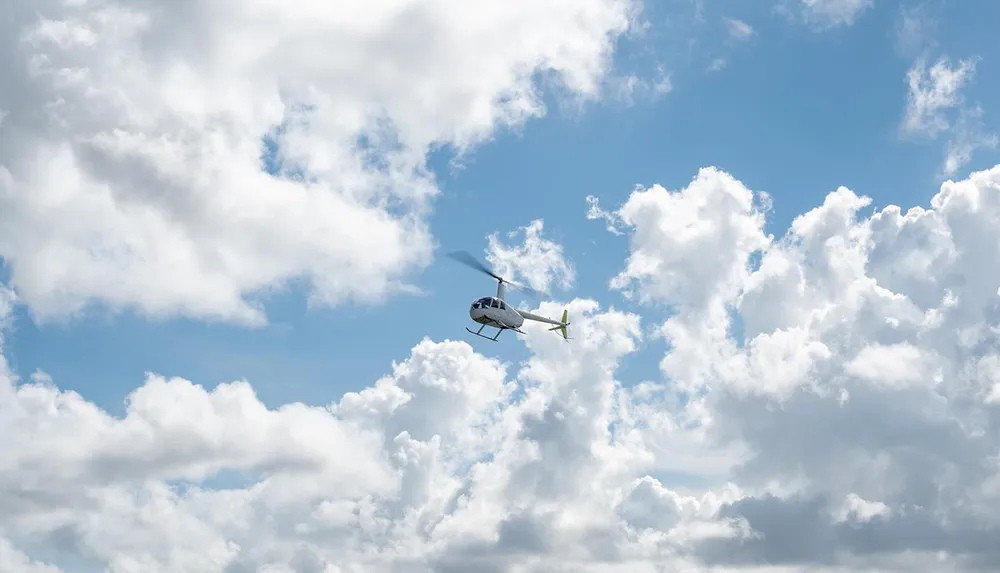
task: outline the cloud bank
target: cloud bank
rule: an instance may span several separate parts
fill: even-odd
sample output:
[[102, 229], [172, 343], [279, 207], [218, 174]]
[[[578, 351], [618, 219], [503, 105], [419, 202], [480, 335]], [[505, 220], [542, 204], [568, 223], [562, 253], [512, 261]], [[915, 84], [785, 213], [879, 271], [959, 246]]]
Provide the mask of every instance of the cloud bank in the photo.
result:
[[[129, 397], [126, 416], [116, 418], [43, 375], [21, 381], [4, 365], [0, 379], [0, 434], [7, 445], [0, 455], [0, 570], [9, 571], [319, 572], [584, 571], [988, 571], [1000, 564], [996, 541], [1000, 531], [1000, 376], [998, 285], [1000, 281], [1000, 172], [1000, 167], [942, 186], [928, 208], [887, 207], [864, 216], [871, 200], [840, 187], [777, 238], [764, 233], [769, 200], [720, 170], [703, 168], [685, 189], [639, 188], [616, 212], [632, 251], [613, 283], [653, 305], [645, 318], [579, 298], [568, 302], [576, 337], [569, 345], [537, 325], [527, 325], [530, 360], [515, 367], [481, 355], [465, 342], [423, 340], [382, 378], [328, 406], [292, 404], [269, 410], [243, 380], [206, 389], [190, 381], [151, 374]], [[651, 324], [670, 347], [661, 361], [662, 383], [628, 384], [616, 374], [624, 359], [657, 343], [643, 335]], [[244, 483], [218, 484], [218, 472], [241, 475]], [[557, 313], [563, 301], [552, 301], [538, 311]], [[659, 319], [663, 302], [673, 310]]]

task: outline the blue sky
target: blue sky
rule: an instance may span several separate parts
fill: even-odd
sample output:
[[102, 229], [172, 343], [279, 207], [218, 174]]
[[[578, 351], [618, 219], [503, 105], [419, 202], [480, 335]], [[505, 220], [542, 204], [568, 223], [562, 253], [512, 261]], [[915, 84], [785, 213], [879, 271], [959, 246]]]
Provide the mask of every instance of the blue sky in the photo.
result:
[[[280, 295], [267, 304], [271, 325], [257, 330], [185, 319], [154, 321], [128, 314], [91, 316], [81, 321], [35, 325], [21, 308], [7, 355], [23, 377], [38, 368], [112, 412], [123, 412], [122, 401], [147, 371], [182, 376], [208, 386], [247, 377], [268, 405], [300, 400], [315, 404], [328, 403], [386, 373], [423, 337], [469, 339], [480, 352], [514, 362], [527, 356], [514, 334], [505, 333], [497, 344], [469, 337], [468, 302], [493, 291], [495, 284], [439, 255], [455, 248], [482, 254], [488, 233], [505, 233], [543, 218], [547, 237], [562, 244], [578, 275], [572, 292], [553, 292], [558, 298], [592, 297], [604, 304], [630, 309], [630, 303], [606, 287], [627, 256], [629, 239], [607, 233], [600, 221], [587, 221], [585, 195], [597, 195], [605, 209], [622, 203], [635, 185], [661, 184], [670, 189], [682, 188], [703, 165], [727, 170], [753, 190], [767, 190], [775, 199], [768, 230], [781, 235], [794, 216], [819, 204], [825, 195], [841, 184], [873, 198], [876, 204], [924, 205], [937, 190], [945, 141], [912, 142], [898, 136], [906, 101], [906, 73], [919, 53], [900, 51], [897, 34], [903, 10], [917, 3], [877, 2], [852, 25], [819, 32], [779, 14], [768, 2], [647, 3], [648, 31], [621, 41], [615, 58], [617, 73], [653, 77], [659, 64], [669, 75], [673, 90], [657, 99], [638, 93], [630, 103], [612, 99], [569, 111], [549, 95], [547, 116], [476, 148], [455, 170], [446, 151], [433, 156], [430, 164], [442, 188], [429, 223], [440, 248], [433, 264], [413, 280], [425, 293], [396, 296], [379, 305], [307, 309], [301, 289]], [[990, 107], [1000, 93], [1000, 54], [992, 22], [1000, 21], [1000, 4], [981, 2], [928, 2], [921, 6], [935, 24], [923, 38], [927, 59], [980, 57], [973, 80], [963, 91], [967, 101], [983, 103], [985, 125], [1000, 130], [1000, 111]], [[648, 351], [626, 363], [623, 377], [631, 383], [655, 375], [663, 343], [653, 340]], [[739, 19], [754, 28], [751, 37], [737, 40], [728, 35], [725, 18]], [[996, 152], [979, 151], [959, 175], [993, 164]], [[715, 72], [707, 68], [721, 57], [726, 65]]]

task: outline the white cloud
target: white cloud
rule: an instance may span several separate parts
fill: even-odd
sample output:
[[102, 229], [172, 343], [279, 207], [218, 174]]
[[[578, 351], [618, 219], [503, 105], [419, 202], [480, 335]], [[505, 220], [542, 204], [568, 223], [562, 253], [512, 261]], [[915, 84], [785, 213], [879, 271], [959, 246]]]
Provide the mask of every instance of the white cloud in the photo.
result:
[[[928, 209], [887, 207], [864, 219], [859, 214], [871, 201], [842, 188], [829, 195], [823, 205], [798, 217], [780, 241], [766, 240], [749, 192], [723, 172], [704, 170], [687, 188], [674, 193], [655, 188], [635, 194], [618, 212], [631, 226], [632, 256], [616, 284], [632, 284], [641, 299], [669, 303], [674, 311], [660, 328], [671, 348], [660, 365], [670, 387], [682, 390], [687, 402], [665, 401], [672, 414], [683, 411], [685, 423], [705, 428], [705, 456], [721, 445], [743, 445], [731, 450], [726, 477], [737, 484], [745, 497], [721, 508], [718, 516], [742, 517], [759, 537], [701, 545], [700, 556], [716, 565], [761, 564], [762, 555], [805, 571], [822, 570], [819, 564], [836, 562], [853, 571], [877, 565], [884, 570], [962, 570], [999, 562], [991, 540], [1000, 525], [991, 515], [1000, 503], [996, 406], [991, 405], [996, 379], [991, 357], [998, 336], [999, 232], [989, 221], [1000, 215], [1000, 198], [992, 191], [1000, 181], [1000, 166], [959, 183], [945, 183]], [[905, 553], [944, 557], [944, 561], [920, 564], [909, 559]], [[727, 335], [738, 324], [744, 343]]]
[[0, 538], [0, 570], [7, 571], [14, 573], [60, 573], [59, 568], [43, 563], [33, 562], [27, 555], [15, 548], [9, 540]]
[[[806, 24], [819, 31], [827, 30], [839, 27], [852, 25], [861, 14], [873, 6], [873, 0], [785, 0], [777, 6], [779, 11], [789, 15], [799, 14]], [[796, 8], [791, 8], [787, 3], [793, 2]]]
[[836, 519], [841, 522], [844, 522], [852, 519], [860, 523], [867, 523], [878, 517], [882, 517], [886, 516], [890, 513], [888, 508], [884, 503], [869, 501], [862, 498], [855, 494], [849, 494], [845, 498], [839, 510], [836, 514]]
[[725, 68], [727, 64], [726, 58], [716, 58], [711, 61], [705, 71], [712, 72], [716, 72], [721, 70]]
[[754, 32], [753, 28], [747, 23], [737, 19], [727, 18], [724, 19], [728, 35], [732, 38], [739, 40], [748, 39]]
[[637, 97], [642, 98], [646, 101], [657, 101], [673, 90], [673, 86], [670, 76], [665, 70], [662, 65], [658, 65], [654, 75], [644, 77], [634, 74], [618, 77], [608, 77], [607, 83], [610, 89], [610, 95], [617, 101], [629, 105], [634, 104]]
[[2, 336], [3, 329], [9, 326], [8, 322], [13, 312], [17, 299], [16, 293], [5, 284], [0, 283], [0, 336]]
[[939, 58], [929, 69], [924, 59], [918, 59], [907, 73], [908, 94], [906, 108], [901, 130], [906, 134], [919, 134], [933, 137], [948, 129], [949, 125], [944, 113], [963, 104], [960, 93], [975, 73], [976, 61], [971, 59], [963, 60], [953, 66], [948, 58]]
[[[870, 570], [925, 573], [994, 570], [1000, 558], [995, 541], [1000, 533], [1000, 409], [992, 402], [998, 376], [1000, 242], [1000, 166], [959, 182], [945, 182], [926, 208], [887, 207], [864, 216], [871, 200], [840, 187], [777, 238], [763, 234], [769, 201], [721, 170], [704, 168], [683, 190], [638, 189], [614, 215], [631, 239], [631, 256], [615, 283], [648, 302], [672, 306], [669, 317], [650, 310], [669, 344], [661, 381], [632, 385], [620, 379], [619, 366], [643, 347], [640, 317], [578, 299], [565, 303], [573, 320], [570, 344], [535, 324], [526, 327], [529, 359], [514, 367], [480, 355], [464, 342], [423, 340], [381, 380], [326, 407], [293, 404], [269, 410], [243, 381], [206, 389], [183, 380], [150, 374], [118, 419], [43, 376], [22, 383], [0, 369], [0, 506], [0, 568], [20, 573], [85, 559], [111, 571], [447, 572], [452, 571], [540, 572], [771, 571], [818, 573]], [[205, 482], [216, 471], [242, 473], [240, 483]], [[536, 312], [555, 315], [565, 304], [546, 301]], [[739, 321], [744, 341], [732, 335]]]
[[496, 234], [489, 235], [488, 240], [487, 259], [499, 275], [514, 282], [524, 281], [531, 288], [541, 291], [548, 291], [552, 285], [558, 285], [563, 288], [570, 288], [575, 280], [575, 271], [571, 263], [565, 259], [563, 246], [543, 236], [544, 222], [541, 218], [533, 221], [527, 226], [508, 233], [508, 239], [515, 239], [520, 235], [524, 235], [520, 243], [511, 245], [503, 243]]
[[[746, 271], [739, 268], [747, 254], [766, 246], [767, 240], [761, 229], [764, 221], [763, 213], [758, 210], [753, 192], [727, 174], [710, 168], [702, 170], [687, 188], [673, 193], [656, 184], [651, 189], [637, 188], [617, 214], [623, 223], [636, 229], [632, 237], [633, 249], [626, 269], [612, 281], [612, 287], [624, 289], [635, 283], [641, 283], [640, 291], [646, 299], [672, 299], [685, 301], [692, 306], [703, 307], [711, 297], [722, 295], [715, 290], [729, 291], [739, 285]], [[725, 248], [717, 247], [721, 241]]]
[[[348, 7], [310, 0], [288, 5], [278, 0], [190, 2], [100, 0], [89, 2], [14, 0], [0, 23], [0, 108], [6, 112], [0, 130], [0, 248], [22, 301], [41, 319], [78, 313], [93, 303], [157, 316], [175, 314], [256, 324], [265, 320], [259, 297], [304, 278], [315, 303], [336, 304], [347, 299], [375, 302], [388, 292], [405, 288], [407, 272], [429, 263], [432, 241], [424, 219], [437, 190], [423, 162], [430, 145], [451, 144], [462, 150], [545, 112], [532, 74], [539, 72], [560, 80], [570, 98], [598, 97], [615, 38], [626, 30], [635, 8], [630, 0], [559, 1], [542, 7], [533, 2], [504, 2], [489, 10], [460, 0], [366, 2]], [[274, 178], [260, 169], [265, 135], [277, 146], [271, 160], [285, 175]]]
[[601, 208], [599, 198], [593, 195], [588, 195], [585, 199], [588, 205], [588, 210], [586, 216], [587, 220], [600, 220], [604, 221], [608, 232], [619, 235], [621, 234], [617, 227], [618, 222], [616, 213], [610, 212]]
[[946, 155], [942, 169], [943, 177], [952, 177], [970, 161], [974, 152], [982, 148], [996, 148], [998, 141], [997, 135], [988, 132], [982, 119], [982, 109], [977, 105], [969, 105], [961, 94], [975, 74], [977, 59], [962, 60], [954, 66], [948, 58], [941, 57], [929, 69], [923, 57], [918, 59], [907, 73], [908, 92], [906, 109], [901, 128], [903, 135], [933, 139], [945, 133], [948, 137]]
[[[724, 17], [722, 21], [725, 29], [725, 33], [728, 39], [726, 51], [730, 51], [736, 44], [741, 44], [746, 42], [757, 33], [752, 26], [746, 22], [735, 18]], [[728, 65], [728, 55], [724, 54], [712, 58], [706, 66], [705, 70], [708, 74], [720, 71]]]
[[918, 347], [905, 342], [891, 345], [873, 344], [861, 349], [845, 366], [845, 373], [867, 380], [871, 385], [904, 385], [909, 383], [930, 382], [934, 374], [932, 361]]
[[996, 149], [1000, 140], [997, 134], [988, 132], [982, 117], [983, 113], [982, 108], [978, 106], [963, 109], [959, 116], [951, 137], [947, 143], [946, 154], [942, 170], [944, 176], [951, 177], [957, 174], [959, 170], [970, 162], [974, 153], [982, 149]]
[[[572, 548], [595, 535], [607, 539], [593, 553], [614, 549], [619, 535], [607, 520], [617, 502], [613, 491], [591, 500], [598, 483], [621, 483], [630, 463], [628, 452], [642, 444], [601, 444], [615, 407], [614, 367], [620, 357], [635, 351], [639, 328], [635, 316], [613, 311], [600, 312], [592, 301], [570, 302], [576, 337], [571, 347], [543, 329], [527, 329], [534, 357], [517, 375], [524, 395], [512, 402], [513, 383], [502, 364], [477, 354], [465, 342], [422, 342], [391, 374], [363, 391], [346, 395], [329, 409], [294, 403], [269, 411], [243, 382], [207, 390], [183, 380], [151, 376], [130, 398], [125, 418], [115, 419], [78, 396], [42, 382], [16, 383], [5, 370], [0, 383], [0, 431], [10, 440], [0, 457], [0, 539], [0, 558], [14, 564], [26, 559], [18, 546], [34, 548], [36, 560], [51, 560], [63, 543], [72, 551], [110, 565], [112, 570], [197, 571], [243, 571], [268, 566], [298, 570], [382, 571], [406, 562], [419, 571], [475, 566], [494, 567], [520, 560], [519, 551], [533, 546], [566, 548], [543, 558], [568, 565], [590, 559]], [[167, 485], [178, 480], [196, 483], [222, 469], [244, 472], [254, 485], [221, 490]]]
[[936, 33], [937, 21], [929, 12], [930, 6], [925, 3], [912, 6], [901, 6], [899, 18], [896, 25], [896, 48], [901, 54], [912, 57], [936, 43], [934, 37]]

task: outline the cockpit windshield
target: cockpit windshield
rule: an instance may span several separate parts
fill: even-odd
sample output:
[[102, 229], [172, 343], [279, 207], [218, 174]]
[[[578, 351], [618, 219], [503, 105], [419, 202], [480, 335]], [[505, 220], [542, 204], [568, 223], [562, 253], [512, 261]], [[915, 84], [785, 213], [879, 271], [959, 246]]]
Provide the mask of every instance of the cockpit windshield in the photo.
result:
[[503, 300], [493, 297], [484, 297], [477, 300], [472, 303], [472, 309], [489, 308], [493, 308], [503, 310], [507, 310], [508, 308], [507, 304]]

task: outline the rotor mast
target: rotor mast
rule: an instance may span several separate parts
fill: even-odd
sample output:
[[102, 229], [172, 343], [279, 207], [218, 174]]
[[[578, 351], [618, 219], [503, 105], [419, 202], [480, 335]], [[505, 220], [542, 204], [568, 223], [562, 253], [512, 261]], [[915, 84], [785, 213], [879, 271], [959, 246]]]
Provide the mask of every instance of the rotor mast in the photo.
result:
[[507, 281], [486, 266], [470, 254], [464, 251], [458, 251], [447, 254], [448, 256], [463, 264], [479, 271], [493, 278], [498, 281], [497, 292], [496, 298], [501, 299], [505, 299], [505, 283], [509, 284], [514, 288], [523, 291], [532, 296], [543, 296], [546, 294], [530, 287]]

